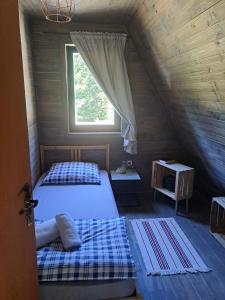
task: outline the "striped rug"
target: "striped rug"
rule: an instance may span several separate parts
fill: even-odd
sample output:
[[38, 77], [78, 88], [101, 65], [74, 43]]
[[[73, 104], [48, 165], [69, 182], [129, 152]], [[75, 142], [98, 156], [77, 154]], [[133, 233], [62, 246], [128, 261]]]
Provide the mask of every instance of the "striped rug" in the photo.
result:
[[148, 275], [168, 275], [186, 273], [206, 272], [210, 271], [192, 245], [184, 233], [174, 219], [175, 218], [159, 218], [155, 219], [149, 219], [139, 220], [141, 219], [130, 220], [143, 258], [143, 259]]

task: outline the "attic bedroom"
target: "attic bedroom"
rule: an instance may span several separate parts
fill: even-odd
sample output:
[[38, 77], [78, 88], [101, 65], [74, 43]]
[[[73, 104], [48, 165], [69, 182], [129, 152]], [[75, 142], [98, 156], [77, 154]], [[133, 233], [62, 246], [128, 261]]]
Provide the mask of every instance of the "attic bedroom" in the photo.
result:
[[225, 289], [225, 160], [225, 84], [225, 0], [91, 0], [11, 0], [2, 2], [0, 11], [1, 35], [1, 109], [0, 236], [0, 299], [9, 300], [123, 300], [224, 299]]

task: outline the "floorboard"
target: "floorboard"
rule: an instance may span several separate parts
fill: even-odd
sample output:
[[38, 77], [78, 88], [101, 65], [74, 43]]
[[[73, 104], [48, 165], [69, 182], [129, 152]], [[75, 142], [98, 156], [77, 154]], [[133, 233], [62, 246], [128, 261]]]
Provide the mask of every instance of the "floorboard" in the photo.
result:
[[184, 215], [185, 207], [181, 202], [180, 209], [181, 215], [175, 215], [174, 202], [166, 197], [158, 195], [154, 202], [152, 194], [140, 197], [139, 201], [141, 205], [137, 207], [129, 207], [129, 205], [119, 208], [120, 214], [125, 216], [130, 219], [135, 218], [146, 218], [169, 217], [174, 217], [182, 229], [207, 265], [213, 270], [208, 273], [202, 273], [166, 276], [146, 276], [143, 260], [130, 225], [128, 230], [131, 246], [137, 269], [137, 280], [138, 286], [145, 300], [180, 300], [184, 299], [197, 300], [213, 300], [211, 299], [221, 300], [225, 300], [225, 249], [210, 235], [209, 228], [209, 206], [204, 204], [196, 199], [192, 199], [190, 207], [190, 212], [188, 217]]

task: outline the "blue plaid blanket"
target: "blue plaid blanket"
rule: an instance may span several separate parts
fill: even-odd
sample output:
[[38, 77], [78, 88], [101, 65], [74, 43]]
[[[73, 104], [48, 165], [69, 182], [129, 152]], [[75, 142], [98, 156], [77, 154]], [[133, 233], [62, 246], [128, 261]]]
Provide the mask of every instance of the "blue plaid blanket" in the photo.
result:
[[75, 226], [82, 239], [82, 245], [79, 249], [71, 251], [65, 251], [60, 240], [55, 241], [42, 248], [37, 251], [38, 277], [40, 282], [51, 281], [62, 281], [85, 280], [99, 280], [135, 278], [134, 263], [130, 251], [129, 242], [127, 238], [125, 218], [117, 218], [113, 219], [105, 219], [101, 220], [97, 219], [81, 220], [75, 220]]

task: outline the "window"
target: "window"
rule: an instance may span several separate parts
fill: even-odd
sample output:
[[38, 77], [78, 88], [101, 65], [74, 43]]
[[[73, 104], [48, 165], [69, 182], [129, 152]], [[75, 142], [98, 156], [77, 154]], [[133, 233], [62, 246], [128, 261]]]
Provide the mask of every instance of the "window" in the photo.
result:
[[98, 84], [79, 53], [74, 46], [66, 45], [67, 61], [67, 78], [68, 90], [69, 112], [69, 129], [73, 132], [121, 132], [121, 121], [119, 115], [117, 114], [109, 100], [101, 88]]

